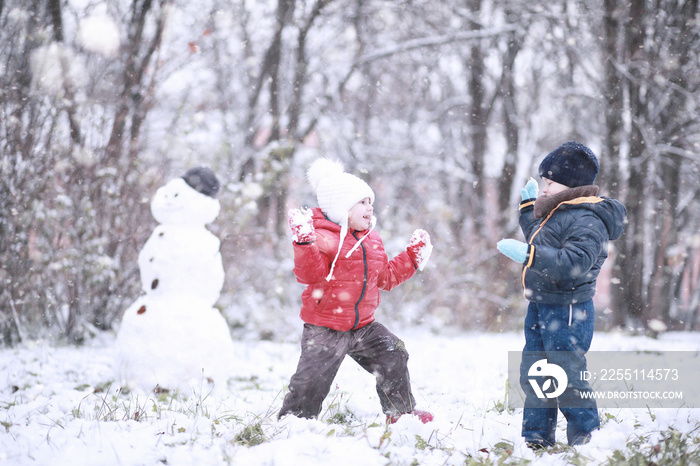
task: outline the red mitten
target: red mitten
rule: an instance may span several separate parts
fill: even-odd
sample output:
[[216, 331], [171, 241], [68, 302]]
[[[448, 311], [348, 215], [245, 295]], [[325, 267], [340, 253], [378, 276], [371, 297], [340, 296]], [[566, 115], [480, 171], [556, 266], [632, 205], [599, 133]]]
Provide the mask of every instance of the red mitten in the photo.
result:
[[311, 210], [305, 209], [303, 211], [299, 209], [291, 209], [288, 213], [288, 219], [294, 242], [299, 243], [309, 243], [314, 242], [316, 238], [315, 231], [313, 224], [312, 214]]
[[414, 232], [407, 248], [407, 252], [409, 256], [416, 265], [421, 272], [427, 263], [432, 251], [433, 247], [431, 243], [429, 234], [425, 231], [421, 229], [414, 230]]

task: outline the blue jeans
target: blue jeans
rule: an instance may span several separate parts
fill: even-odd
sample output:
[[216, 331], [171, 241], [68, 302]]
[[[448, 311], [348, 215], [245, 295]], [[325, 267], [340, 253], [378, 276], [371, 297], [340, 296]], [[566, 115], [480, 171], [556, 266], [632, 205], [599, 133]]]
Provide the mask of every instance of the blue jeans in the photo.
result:
[[[576, 392], [591, 391], [590, 384], [579, 375], [581, 371], [587, 370], [585, 355], [590, 347], [594, 329], [594, 309], [593, 300], [571, 305], [559, 305], [530, 302], [528, 308], [524, 329], [526, 343], [520, 368], [520, 384], [526, 396], [523, 416], [522, 435], [527, 442], [549, 446], [554, 444], [558, 410], [561, 410], [567, 421], [567, 438], [569, 445], [574, 445], [585, 439], [589, 433], [600, 426], [595, 399], [582, 397]], [[540, 398], [529, 380], [536, 379], [530, 371], [534, 364], [546, 358], [548, 364], [555, 364], [563, 369], [567, 376], [568, 385], [564, 393], [555, 398]], [[552, 383], [546, 384], [543, 380], [539, 387], [551, 387]]]

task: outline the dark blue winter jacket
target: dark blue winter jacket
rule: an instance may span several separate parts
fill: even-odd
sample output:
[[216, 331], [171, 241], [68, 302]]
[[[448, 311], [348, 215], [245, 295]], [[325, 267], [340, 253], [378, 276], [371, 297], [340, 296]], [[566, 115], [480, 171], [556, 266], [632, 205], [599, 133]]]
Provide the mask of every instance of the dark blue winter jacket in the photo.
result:
[[624, 230], [626, 219], [626, 210], [623, 204], [613, 198], [597, 197], [598, 186], [582, 186], [568, 189], [553, 196], [540, 197], [536, 200], [523, 201], [520, 207], [520, 225], [529, 245], [528, 254], [522, 273], [522, 282], [526, 299], [536, 302], [567, 305], [586, 301], [594, 297], [597, 277], [608, 254], [608, 242], [619, 238]]

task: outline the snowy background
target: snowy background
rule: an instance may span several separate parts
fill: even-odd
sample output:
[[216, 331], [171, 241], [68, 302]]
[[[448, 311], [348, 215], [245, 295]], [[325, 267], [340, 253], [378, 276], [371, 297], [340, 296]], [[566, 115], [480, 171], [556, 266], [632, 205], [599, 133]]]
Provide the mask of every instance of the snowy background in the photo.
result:
[[[235, 373], [223, 390], [211, 393], [203, 381], [204, 389], [186, 393], [120, 392], [113, 375], [114, 337], [105, 333], [84, 348], [60, 347], [43, 341], [0, 350], [0, 463], [4, 465], [177, 465], [200, 464], [271, 465], [412, 465], [509, 464], [607, 464], [616, 454], [629, 459], [641, 452], [646, 460], [666, 464], [699, 464], [700, 409], [638, 409], [600, 410], [602, 427], [589, 444], [573, 449], [560, 445], [541, 455], [529, 450], [520, 437], [521, 411], [506, 409], [507, 352], [522, 350], [523, 338], [519, 333], [455, 333], [442, 336], [416, 329], [393, 329], [407, 344], [413, 388], [419, 407], [433, 412], [436, 420], [424, 425], [416, 417], [404, 416], [395, 424], [386, 426], [374, 388], [374, 380], [350, 359], [344, 362], [318, 420], [304, 420], [289, 416], [276, 421], [288, 379], [294, 371], [299, 353], [298, 335], [289, 335], [288, 341], [268, 342], [253, 340], [234, 342]], [[657, 350], [700, 351], [700, 336], [696, 333], [668, 333], [658, 340], [612, 333], [596, 333], [591, 350]], [[557, 436], [558, 441], [565, 439], [565, 423], [560, 421]]]
[[286, 210], [316, 203], [304, 173], [317, 156], [338, 157], [351, 172], [366, 179], [376, 193], [375, 214], [389, 256], [403, 250], [416, 227], [429, 231], [436, 251], [420, 278], [383, 298], [388, 320], [439, 330], [444, 327], [493, 331], [519, 328], [518, 267], [494, 248], [499, 239], [519, 236], [516, 212], [522, 186], [548, 151], [573, 138], [584, 142], [599, 155], [601, 194], [619, 198], [630, 211], [627, 233], [615, 243], [598, 292], [599, 328], [641, 333], [698, 329], [700, 296], [700, 214], [698, 98], [700, 30], [697, 3], [683, 2], [475, 1], [457, 5], [450, 1], [322, 0], [218, 0], [153, 2], [146, 0], [36, 2], [34, 9], [22, 0], [10, 0], [0, 6], [0, 170], [0, 343], [12, 345], [28, 337], [81, 342], [102, 331], [117, 331], [124, 312], [139, 293], [137, 255], [156, 225], [147, 207], [156, 189], [193, 166], [208, 166], [221, 178], [221, 214], [209, 228], [220, 239], [225, 281], [217, 306], [238, 337], [251, 333], [272, 341], [296, 330], [300, 288], [291, 278], [291, 249]]
[[[630, 11], [623, 2], [527, 1], [480, 1], [466, 6], [446, 1], [280, 1], [220, 0], [147, 2], [142, 0], [35, 2], [12, 0], [0, 4], [0, 293], [0, 463], [9, 465], [82, 464], [513, 464], [700, 463], [698, 409], [600, 410], [603, 427], [589, 445], [571, 449], [561, 445], [539, 456], [525, 448], [520, 438], [520, 412], [507, 410], [506, 352], [521, 350], [524, 304], [518, 289], [518, 267], [497, 253], [495, 242], [518, 233], [515, 214], [520, 188], [543, 155], [567, 139], [582, 139], [601, 156], [603, 193], [617, 191], [631, 211], [629, 233], [614, 247], [609, 266], [619, 258], [617, 247], [627, 246], [629, 261], [600, 277], [597, 307], [599, 329], [622, 328], [623, 333], [597, 331], [591, 350], [700, 350], [698, 307], [700, 300], [698, 145], [698, 4], [665, 0], [643, 11]], [[371, 379], [349, 360], [342, 368], [319, 420], [274, 419], [299, 356], [299, 298], [302, 287], [293, 281], [290, 239], [284, 216], [286, 209], [315, 203], [303, 173], [314, 157], [331, 154], [371, 182], [380, 230], [390, 257], [404, 249], [414, 228], [428, 229], [436, 249], [421, 275], [385, 296], [378, 317], [407, 342], [415, 397], [421, 407], [435, 413], [435, 422], [424, 425], [410, 416], [386, 427]], [[217, 355], [233, 365], [234, 375], [212, 388], [205, 379], [188, 390], [152, 391], [123, 387], [115, 376], [115, 348], [124, 313], [141, 295], [137, 257], [156, 226], [148, 207], [156, 189], [193, 166], [210, 165], [222, 179], [221, 215], [209, 228], [220, 240], [226, 280], [216, 307], [230, 327], [234, 350]], [[613, 291], [628, 293], [611, 309]], [[277, 70], [269, 63], [279, 51]]]

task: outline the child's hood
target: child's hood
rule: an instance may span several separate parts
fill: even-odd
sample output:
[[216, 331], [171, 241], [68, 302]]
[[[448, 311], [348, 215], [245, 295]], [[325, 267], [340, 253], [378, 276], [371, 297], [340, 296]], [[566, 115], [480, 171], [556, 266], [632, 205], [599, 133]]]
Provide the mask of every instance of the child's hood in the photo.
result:
[[319, 207], [314, 207], [311, 209], [314, 228], [319, 229], [324, 229], [340, 233], [342, 227], [338, 224], [328, 219]]
[[599, 217], [607, 229], [610, 240], [616, 240], [623, 234], [626, 223], [627, 212], [625, 206], [617, 200], [612, 198], [602, 197], [600, 202], [582, 204], [579, 206], [589, 210]]
[[627, 213], [624, 205], [616, 199], [598, 196], [598, 186], [590, 185], [570, 188], [552, 196], [539, 196], [534, 205], [534, 218], [544, 218], [554, 210], [564, 211], [570, 209], [586, 209], [600, 218], [607, 230], [610, 240], [616, 240], [621, 236], [625, 229]]

